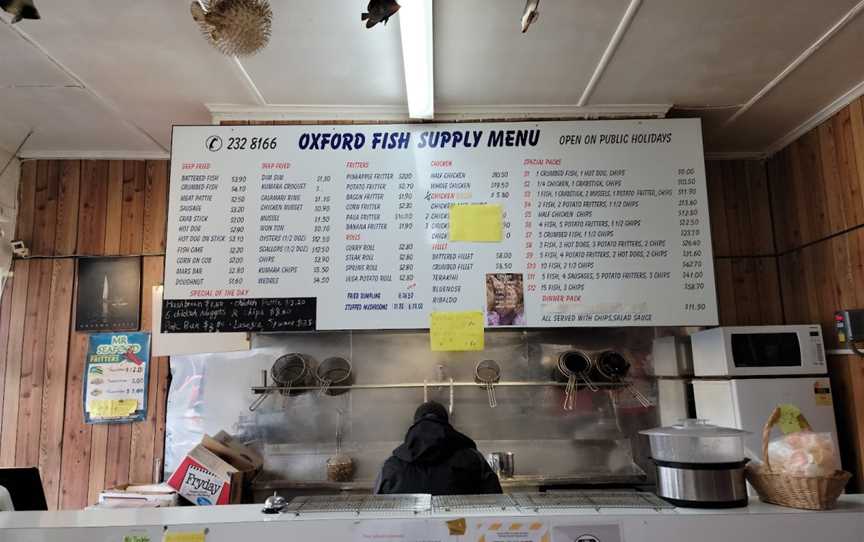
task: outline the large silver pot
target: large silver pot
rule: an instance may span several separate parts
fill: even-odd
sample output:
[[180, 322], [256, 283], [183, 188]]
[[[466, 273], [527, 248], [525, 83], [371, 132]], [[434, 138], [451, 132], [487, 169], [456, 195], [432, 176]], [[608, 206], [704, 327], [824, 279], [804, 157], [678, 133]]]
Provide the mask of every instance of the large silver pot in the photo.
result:
[[746, 460], [737, 463], [697, 464], [675, 463], [654, 460], [657, 472], [657, 495], [678, 507], [699, 508], [730, 508], [747, 506], [748, 500], [745, 473]]
[[737, 429], [718, 427], [701, 420], [682, 420], [679, 424], [639, 432], [649, 437], [652, 457], [657, 469], [657, 495], [680, 507], [709, 508], [723, 508], [742, 507], [748, 504], [747, 488], [745, 478], [745, 467], [748, 460], [744, 454], [743, 437], [749, 433]]

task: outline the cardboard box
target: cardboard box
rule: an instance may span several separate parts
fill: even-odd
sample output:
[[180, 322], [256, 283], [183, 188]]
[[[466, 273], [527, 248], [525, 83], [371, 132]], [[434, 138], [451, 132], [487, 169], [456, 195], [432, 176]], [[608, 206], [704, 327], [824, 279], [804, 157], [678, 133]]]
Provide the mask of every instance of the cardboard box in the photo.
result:
[[197, 505], [236, 504], [241, 502], [244, 482], [250, 480], [260, 469], [263, 464], [263, 459], [258, 453], [244, 445], [223, 431], [212, 437], [205, 435], [199, 444], [189, 451], [167, 482], [169, 486], [177, 490], [180, 495]]
[[177, 506], [178, 498], [176, 490], [165, 484], [150, 484], [146, 485], [123, 485], [100, 492], [97, 508], [151, 508]]

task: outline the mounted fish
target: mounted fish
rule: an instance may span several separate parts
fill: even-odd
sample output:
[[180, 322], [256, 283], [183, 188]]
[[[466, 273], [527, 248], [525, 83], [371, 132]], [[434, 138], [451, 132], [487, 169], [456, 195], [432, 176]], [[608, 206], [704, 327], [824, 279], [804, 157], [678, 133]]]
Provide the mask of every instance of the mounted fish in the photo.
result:
[[23, 19], [40, 19], [40, 15], [33, 2], [33, 0], [0, 0], [0, 8], [13, 15], [11, 23], [14, 24]]
[[394, 0], [370, 0], [367, 7], [367, 12], [361, 14], [361, 20], [366, 21], [366, 28], [371, 28], [380, 22], [387, 23], [390, 17], [396, 14], [399, 10], [401, 6]]
[[523, 13], [521, 21], [522, 34], [526, 32], [531, 24], [539, 17], [539, 13], [538, 9], [540, 0], [527, 0]]
[[198, 24], [205, 38], [222, 53], [228, 55], [245, 56], [254, 54], [266, 47], [270, 40], [272, 25], [272, 10], [267, 0], [193, 0], [191, 7], [192, 17]]

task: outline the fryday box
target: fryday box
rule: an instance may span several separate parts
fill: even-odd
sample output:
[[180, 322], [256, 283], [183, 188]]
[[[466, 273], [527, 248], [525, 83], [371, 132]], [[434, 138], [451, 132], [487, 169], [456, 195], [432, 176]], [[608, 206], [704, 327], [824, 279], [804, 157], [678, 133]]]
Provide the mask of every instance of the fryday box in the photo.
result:
[[196, 505], [235, 504], [241, 502], [244, 478], [248, 479], [258, 471], [264, 462], [261, 456], [223, 431], [212, 437], [205, 435], [200, 443], [190, 450], [167, 482], [173, 488], [181, 495]]

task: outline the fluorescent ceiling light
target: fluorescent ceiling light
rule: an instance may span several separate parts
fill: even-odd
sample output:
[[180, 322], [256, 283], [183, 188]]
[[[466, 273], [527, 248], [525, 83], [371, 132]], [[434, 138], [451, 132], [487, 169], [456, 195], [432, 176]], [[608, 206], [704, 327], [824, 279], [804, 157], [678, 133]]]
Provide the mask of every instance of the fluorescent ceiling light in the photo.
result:
[[410, 118], [430, 119], [434, 117], [433, 43], [432, 0], [403, 0], [399, 14], [404, 70], [409, 113]]

